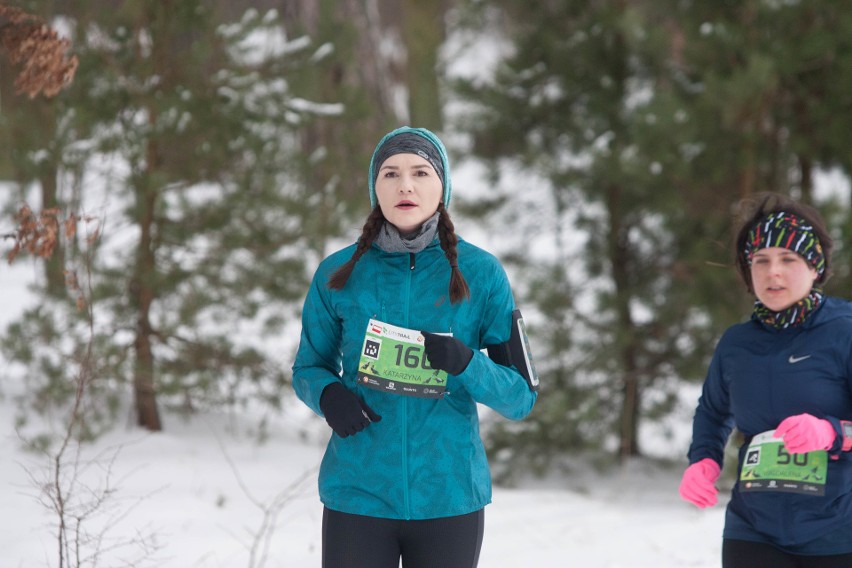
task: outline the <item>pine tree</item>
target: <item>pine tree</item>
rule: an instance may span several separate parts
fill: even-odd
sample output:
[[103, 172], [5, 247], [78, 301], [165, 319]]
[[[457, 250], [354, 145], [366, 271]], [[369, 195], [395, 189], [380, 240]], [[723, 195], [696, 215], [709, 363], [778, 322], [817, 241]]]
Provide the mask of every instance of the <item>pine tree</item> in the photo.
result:
[[[68, 188], [63, 206], [98, 213], [103, 227], [102, 241], [92, 272], [94, 308], [98, 327], [94, 342], [99, 364], [91, 392], [102, 397], [103, 422], [116, 415], [127, 386], [131, 387], [137, 424], [151, 430], [162, 429], [161, 405], [188, 409], [211, 404], [278, 404], [288, 375], [280, 358], [282, 328], [293, 321], [309, 275], [308, 236], [301, 229], [313, 215], [314, 196], [298, 177], [304, 159], [298, 145], [299, 130], [317, 116], [339, 114], [339, 105], [313, 103], [294, 92], [291, 85], [299, 75], [324, 73], [322, 51], [307, 38], [286, 38], [276, 14], [249, 10], [236, 22], [223, 21], [206, 1], [148, 1], [105, 7], [98, 1], [76, 3], [70, 16], [80, 68], [56, 121], [66, 134], [55, 141], [62, 168], [58, 177]], [[40, 406], [62, 403], [65, 394], [63, 356], [72, 356], [76, 324], [72, 304], [46, 299], [9, 330], [4, 355], [30, 366], [31, 401]]]
[[[689, 3], [677, 2], [546, 2], [533, 11], [509, 0], [488, 5], [501, 8], [512, 51], [490, 83], [481, 81], [460, 85], [461, 92], [485, 106], [462, 127], [474, 133], [474, 152], [493, 162], [495, 173], [506, 160], [522, 167], [535, 187], [540, 176], [549, 190], [547, 205], [521, 214], [533, 220], [514, 225], [523, 245], [514, 255], [530, 301], [545, 315], [532, 329], [544, 371], [542, 397], [526, 428], [513, 427], [510, 436], [498, 431], [497, 447], [531, 448], [545, 462], [551, 448], [606, 447], [623, 456], [640, 455], [638, 428], [646, 420], [657, 420], [674, 408], [681, 381], [700, 381], [719, 332], [747, 315], [751, 303], [733, 270], [732, 235], [736, 202], [759, 191], [781, 191], [811, 201], [815, 168], [848, 165], [836, 124], [851, 100], [840, 86], [848, 82], [849, 18], [833, 5], [754, 2]], [[553, 211], [556, 260], [550, 264], [531, 257], [530, 241], [540, 243]], [[517, 181], [503, 203], [518, 208]]]
[[[640, 455], [639, 428], [644, 418], [664, 414], [674, 406], [679, 377], [696, 373], [716, 330], [700, 309], [690, 310], [701, 265], [688, 249], [698, 239], [715, 238], [712, 214], [706, 224], [692, 217], [686, 203], [697, 197], [677, 183], [680, 154], [687, 150], [667, 134], [677, 121], [679, 102], [662, 87], [669, 49], [663, 16], [644, 3], [574, 1], [542, 4], [536, 11], [526, 11], [522, 3], [501, 2], [514, 51], [500, 66], [492, 84], [462, 85], [471, 98], [485, 105], [466, 125], [475, 134], [474, 152], [493, 161], [510, 159], [535, 180], [540, 177], [548, 189], [539, 211], [526, 211], [530, 218], [514, 230], [542, 241], [542, 211], [554, 211], [551, 239], [558, 249], [552, 262], [530, 256], [529, 237], [520, 240], [515, 258], [523, 268], [516, 272], [529, 281], [530, 301], [543, 313], [540, 331], [531, 326], [543, 365], [542, 396], [516, 448], [525, 447], [546, 460], [552, 449], [604, 448], [621, 457]], [[518, 191], [514, 185], [507, 204], [516, 208]]]

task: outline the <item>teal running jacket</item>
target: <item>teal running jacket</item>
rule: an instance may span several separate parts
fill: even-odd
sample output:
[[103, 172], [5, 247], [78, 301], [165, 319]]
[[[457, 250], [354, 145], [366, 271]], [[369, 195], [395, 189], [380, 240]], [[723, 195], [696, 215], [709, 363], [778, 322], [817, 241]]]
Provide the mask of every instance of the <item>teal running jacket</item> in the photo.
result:
[[[320, 416], [319, 400], [324, 387], [338, 380], [364, 400], [382, 418], [355, 435], [344, 438], [332, 433], [319, 471], [319, 495], [324, 505], [339, 512], [393, 519], [427, 519], [465, 514], [481, 509], [491, 501], [491, 480], [485, 449], [480, 436], [477, 403], [482, 403], [513, 421], [524, 418], [533, 408], [537, 395], [514, 368], [494, 364], [480, 348], [509, 340], [514, 301], [506, 273], [495, 256], [459, 238], [458, 265], [470, 287], [471, 298], [452, 305], [448, 295], [450, 268], [437, 239], [420, 253], [386, 253], [374, 245], [360, 258], [343, 290], [332, 290], [326, 285], [330, 275], [353, 255], [355, 245], [334, 253], [320, 263], [304, 303], [300, 343], [293, 368], [293, 384], [297, 396]], [[447, 376], [447, 393], [442, 399], [416, 398], [371, 389], [357, 382], [357, 369], [369, 319], [409, 329], [452, 334], [474, 350], [474, 355], [463, 374]]]

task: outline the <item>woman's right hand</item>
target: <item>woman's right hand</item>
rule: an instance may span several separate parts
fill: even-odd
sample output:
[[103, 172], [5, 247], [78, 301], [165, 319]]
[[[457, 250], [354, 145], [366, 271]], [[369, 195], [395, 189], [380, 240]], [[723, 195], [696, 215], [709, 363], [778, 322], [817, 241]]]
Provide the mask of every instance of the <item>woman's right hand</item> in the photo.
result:
[[348, 389], [340, 382], [334, 382], [325, 387], [320, 398], [319, 405], [327, 422], [334, 432], [343, 438], [361, 431], [373, 422], [381, 421], [381, 416], [377, 414], [353, 392]]
[[721, 470], [719, 464], [710, 458], [705, 458], [700, 461], [692, 464], [685, 469], [679, 489], [680, 497], [700, 508], [710, 507], [716, 504], [718, 491], [714, 484], [720, 476]]

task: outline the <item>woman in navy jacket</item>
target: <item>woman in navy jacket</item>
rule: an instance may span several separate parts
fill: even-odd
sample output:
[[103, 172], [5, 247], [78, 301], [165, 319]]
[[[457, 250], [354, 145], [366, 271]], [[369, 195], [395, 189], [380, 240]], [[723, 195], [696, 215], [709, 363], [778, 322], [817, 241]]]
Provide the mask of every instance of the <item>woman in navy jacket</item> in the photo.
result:
[[844, 300], [825, 296], [820, 288], [829, 276], [831, 240], [817, 211], [775, 193], [765, 196], [740, 228], [736, 241], [736, 267], [747, 288], [756, 298], [751, 319], [728, 329], [720, 339], [710, 365], [693, 421], [693, 437], [680, 489], [681, 497], [701, 508], [714, 505], [718, 499], [715, 484], [722, 468], [725, 445], [734, 426], [743, 436], [735, 484], [726, 512], [722, 552], [723, 568], [827, 568], [852, 566], [852, 454], [852, 360], [852, 306]]

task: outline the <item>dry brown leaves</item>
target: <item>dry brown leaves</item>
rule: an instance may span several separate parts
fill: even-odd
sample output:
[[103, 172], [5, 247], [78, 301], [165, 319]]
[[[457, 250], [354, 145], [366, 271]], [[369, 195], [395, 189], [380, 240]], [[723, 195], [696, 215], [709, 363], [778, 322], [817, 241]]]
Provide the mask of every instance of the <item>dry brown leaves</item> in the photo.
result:
[[11, 236], [15, 242], [12, 249], [7, 256], [10, 265], [22, 250], [42, 258], [50, 258], [58, 243], [60, 223], [58, 217], [58, 209], [43, 210], [39, 215], [35, 213], [25, 204], [14, 217], [18, 226], [17, 231]]
[[[47, 209], [37, 214], [27, 205], [23, 205], [15, 215], [17, 226], [16, 232], [6, 236], [15, 240], [11, 251], [7, 254], [7, 260], [11, 264], [21, 251], [43, 258], [50, 258], [58, 244], [61, 230], [65, 239], [69, 240], [77, 233], [77, 223], [82, 222], [89, 223], [97, 221], [94, 217], [87, 216], [81, 217], [73, 213], [63, 220], [59, 217], [60, 213], [58, 208]], [[87, 235], [86, 241], [89, 246], [100, 237], [97, 229]]]
[[8, 55], [13, 64], [21, 64], [21, 69], [15, 81], [15, 88], [18, 93], [26, 93], [31, 99], [41, 92], [47, 97], [54, 96], [72, 81], [78, 65], [77, 56], [66, 56], [71, 42], [62, 38], [39, 18], [29, 14], [20, 9], [0, 4], [0, 46]]
[[[88, 216], [81, 217], [75, 214], [70, 215], [64, 219], [60, 219], [60, 213], [58, 208], [47, 209], [37, 214], [27, 205], [23, 205], [15, 215], [17, 229], [15, 233], [3, 236], [14, 239], [14, 244], [7, 256], [10, 265], [22, 251], [46, 259], [51, 257], [59, 243], [60, 237], [64, 237], [66, 241], [71, 239], [77, 232], [77, 225], [81, 222], [87, 223], [97, 222], [96, 218]], [[64, 270], [66, 287], [76, 295], [77, 308], [81, 310], [85, 307], [85, 300], [75, 271], [71, 269]], [[99, 230], [87, 231], [86, 243], [90, 246], [99, 238]]]

